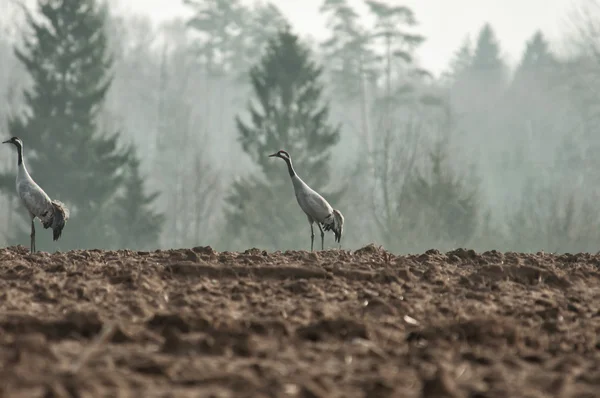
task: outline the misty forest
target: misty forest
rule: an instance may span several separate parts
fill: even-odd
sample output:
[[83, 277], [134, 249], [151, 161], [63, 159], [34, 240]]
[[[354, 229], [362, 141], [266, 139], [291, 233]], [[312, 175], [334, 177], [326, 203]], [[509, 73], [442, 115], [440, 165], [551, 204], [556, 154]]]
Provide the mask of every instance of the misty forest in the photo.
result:
[[[399, 253], [466, 247], [478, 250], [573, 252], [600, 250], [600, 41], [600, 6], [574, 19], [576, 29], [565, 29], [564, 42], [569, 50], [557, 55], [540, 30], [524, 43], [519, 63], [509, 68], [493, 26], [484, 22], [476, 36], [464, 38], [442, 76], [434, 76], [418, 64], [414, 55], [427, 38], [419, 33], [419, 14], [385, 0], [366, 0], [368, 23], [344, 0], [323, 0], [320, 11], [326, 18], [329, 35], [322, 43], [301, 36], [274, 4], [258, 1], [250, 6], [239, 0], [183, 0], [193, 16], [156, 26], [143, 17], [120, 15], [96, 0], [38, 1], [35, 7], [4, 6], [0, 29], [0, 130], [4, 140], [16, 135], [24, 141], [24, 158], [31, 175], [50, 196], [68, 204], [72, 214], [60, 240], [54, 243], [48, 230], [38, 234], [38, 249], [48, 251], [84, 248], [146, 250], [210, 245], [218, 250], [243, 250], [254, 247], [270, 250], [310, 249], [310, 225], [297, 203], [284, 161], [267, 156], [283, 148], [290, 153], [299, 176], [345, 215], [342, 248], [351, 250], [372, 242]], [[4, 245], [29, 243], [29, 219], [15, 192], [16, 154], [13, 146], [3, 144], [0, 160], [0, 239]], [[327, 233], [324, 247], [334, 248], [333, 234]]]

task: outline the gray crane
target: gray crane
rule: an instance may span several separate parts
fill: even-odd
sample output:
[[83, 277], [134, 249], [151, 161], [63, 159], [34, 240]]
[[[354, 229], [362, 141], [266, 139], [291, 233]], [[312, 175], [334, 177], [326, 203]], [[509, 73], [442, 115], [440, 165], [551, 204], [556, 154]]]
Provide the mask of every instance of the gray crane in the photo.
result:
[[6, 144], [13, 144], [17, 148], [18, 158], [18, 167], [16, 179], [16, 188], [21, 201], [29, 213], [31, 220], [30, 249], [32, 253], [35, 252], [35, 232], [34, 219], [37, 217], [42, 223], [44, 230], [52, 226], [54, 242], [59, 239], [66, 222], [69, 217], [69, 211], [63, 203], [57, 200], [52, 200], [31, 177], [28, 172], [25, 165], [23, 155], [23, 142], [17, 136], [2, 142]]
[[278, 157], [282, 159], [286, 162], [293, 185], [297, 201], [301, 208], [307, 216], [311, 229], [311, 251], [313, 251], [314, 241], [314, 234], [313, 223], [317, 223], [321, 233], [322, 247], [322, 251], [324, 248], [324, 239], [325, 231], [331, 230], [334, 234], [335, 240], [339, 243], [342, 237], [344, 218], [341, 212], [335, 209], [318, 193], [309, 187], [296, 173], [293, 167], [290, 155], [284, 149], [268, 156], [270, 157]]

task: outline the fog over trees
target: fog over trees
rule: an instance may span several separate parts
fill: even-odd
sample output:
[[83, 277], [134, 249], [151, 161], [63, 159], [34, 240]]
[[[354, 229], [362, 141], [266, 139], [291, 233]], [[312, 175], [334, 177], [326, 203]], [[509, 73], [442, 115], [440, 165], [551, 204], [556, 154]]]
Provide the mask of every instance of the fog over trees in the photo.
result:
[[[600, 14], [600, 0], [587, 0], [587, 9], [574, 9], [571, 26], [565, 26], [561, 45], [568, 50], [558, 54], [542, 30], [526, 40], [518, 64], [509, 67], [494, 26], [482, 20], [478, 34], [462, 40], [441, 76], [434, 76], [416, 61], [416, 52], [427, 39], [419, 30], [420, 16], [393, 1], [365, 0], [369, 18], [361, 17], [346, 0], [322, 0], [321, 9], [329, 34], [319, 43], [302, 36], [272, 2], [229, 0], [183, 0], [193, 16], [155, 26], [145, 17], [122, 15], [97, 0], [34, 1], [24, 10], [13, 2], [0, 9], [0, 130], [6, 139], [15, 134], [24, 140], [25, 160], [34, 179], [51, 195], [74, 209], [60, 241], [54, 242], [39, 232], [38, 249], [49, 251], [77, 248], [118, 248], [143, 249], [212, 246], [218, 250], [244, 250], [255, 246], [270, 250], [309, 249], [310, 227], [298, 205], [283, 161], [266, 156], [281, 149], [289, 151], [299, 176], [345, 214], [343, 248], [352, 249], [373, 242], [398, 253], [464, 247], [480, 250], [572, 252], [600, 250]], [[0, 239], [4, 245], [27, 243], [28, 220], [16, 196], [14, 181], [17, 157], [12, 146], [4, 145], [0, 165]], [[325, 237], [325, 247], [337, 247], [330, 232]]]

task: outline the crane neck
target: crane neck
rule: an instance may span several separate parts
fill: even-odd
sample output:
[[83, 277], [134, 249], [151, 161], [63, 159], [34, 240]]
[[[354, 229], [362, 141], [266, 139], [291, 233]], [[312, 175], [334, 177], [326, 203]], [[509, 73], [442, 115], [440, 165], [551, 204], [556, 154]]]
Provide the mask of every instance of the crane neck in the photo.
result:
[[17, 177], [17, 181], [24, 179], [27, 179], [31, 178], [25, 165], [23, 155], [23, 150], [22, 146], [18, 143], [14, 144], [17, 148], [18, 158]]
[[295, 176], [296, 176], [295, 170], [294, 170], [291, 159], [284, 158], [282, 157], [286, 163], [288, 168], [289, 175], [293, 178]]
[[17, 149], [18, 157], [18, 166], [23, 166], [23, 149], [22, 145], [18, 142], [16, 142], [15, 145]]

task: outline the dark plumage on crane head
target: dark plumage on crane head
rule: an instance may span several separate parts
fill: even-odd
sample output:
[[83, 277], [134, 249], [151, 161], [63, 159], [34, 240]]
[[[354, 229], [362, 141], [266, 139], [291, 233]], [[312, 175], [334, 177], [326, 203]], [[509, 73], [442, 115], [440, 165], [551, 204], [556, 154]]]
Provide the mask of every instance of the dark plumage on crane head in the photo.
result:
[[23, 144], [20, 138], [19, 138], [15, 136], [8, 140], [1, 142], [5, 144], [7, 143], [12, 144], [18, 147], [20, 146], [21, 148], [23, 145]]
[[283, 150], [279, 150], [279, 151], [273, 154], [269, 155], [269, 157], [279, 157], [285, 160], [285, 159], [290, 160], [290, 156], [287, 152]]

